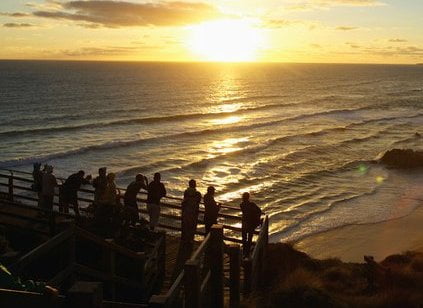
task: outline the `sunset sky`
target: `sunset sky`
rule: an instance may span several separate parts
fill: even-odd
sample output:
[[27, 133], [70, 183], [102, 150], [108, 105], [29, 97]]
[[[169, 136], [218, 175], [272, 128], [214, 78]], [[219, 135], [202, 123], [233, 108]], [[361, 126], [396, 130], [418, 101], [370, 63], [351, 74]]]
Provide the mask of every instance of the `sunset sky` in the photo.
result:
[[423, 63], [423, 0], [246, 0], [232, 1], [226, 0], [204, 1], [142, 1], [136, 0], [112, 1], [0, 0], [0, 59], [53, 59], [86, 60], [177, 61], [241, 61], [286, 62], [387, 63]]

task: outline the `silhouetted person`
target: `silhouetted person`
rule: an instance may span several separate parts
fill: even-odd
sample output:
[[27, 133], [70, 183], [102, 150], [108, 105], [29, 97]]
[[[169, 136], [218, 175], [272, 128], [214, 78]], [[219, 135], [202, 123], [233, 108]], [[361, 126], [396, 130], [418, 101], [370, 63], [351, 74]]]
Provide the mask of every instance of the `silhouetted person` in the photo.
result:
[[56, 178], [53, 174], [53, 167], [48, 165], [45, 168], [45, 173], [43, 174], [42, 183], [42, 208], [46, 209], [51, 211], [53, 207], [53, 203], [55, 188], [57, 186], [57, 182]]
[[206, 235], [210, 230], [213, 224], [217, 224], [217, 220], [219, 212], [221, 205], [214, 200], [215, 188], [211, 186], [207, 188], [207, 192], [204, 196], [204, 202], [205, 212], [204, 217], [205, 229]]
[[107, 183], [104, 193], [101, 197], [99, 201], [114, 206], [116, 205], [118, 195], [115, 180], [116, 176], [115, 173], [110, 173], [106, 175]]
[[65, 213], [69, 213], [69, 204], [73, 205], [73, 207], [76, 217], [78, 218], [80, 217], [77, 193], [81, 186], [82, 185], [89, 184], [91, 179], [91, 174], [84, 178], [85, 172], [81, 170], [80, 171], [69, 176], [64, 183], [61, 188], [61, 192], [60, 194], [61, 198], [60, 207], [60, 211]]
[[94, 193], [94, 204], [96, 205], [103, 196], [105, 192], [107, 185], [107, 175], [106, 177], [107, 172], [107, 168], [103, 167], [98, 170], [99, 175], [94, 179], [92, 184], [95, 190]]
[[32, 188], [36, 193], [37, 191], [38, 199], [38, 206], [41, 207], [42, 199], [42, 187], [43, 171], [41, 171], [41, 164], [39, 163], [34, 163], [33, 166], [33, 170], [32, 174], [34, 183], [32, 186]]
[[148, 190], [147, 189], [148, 182], [146, 177], [141, 174], [136, 174], [135, 181], [129, 184], [126, 191], [124, 195], [124, 200], [125, 210], [127, 213], [128, 219], [128, 223], [135, 225], [139, 220], [139, 215], [137, 203], [137, 196], [141, 188]]
[[160, 199], [166, 196], [166, 190], [164, 185], [161, 181], [161, 177], [160, 173], [155, 173], [153, 181], [148, 185], [147, 208], [149, 214], [150, 220], [150, 230], [154, 230], [158, 222], [160, 214]]
[[182, 233], [181, 237], [182, 241], [188, 243], [192, 243], [194, 238], [195, 233], [197, 226], [199, 208], [199, 204], [201, 201], [201, 194], [196, 189], [196, 181], [192, 179], [189, 182], [189, 187], [185, 190], [183, 199], [182, 204]]
[[242, 202], [240, 206], [242, 213], [242, 235], [243, 251], [244, 257], [249, 256], [250, 252], [253, 235], [256, 227], [260, 225], [261, 221], [261, 217], [262, 211], [255, 203], [250, 201], [250, 194], [246, 191], [242, 196]]
[[95, 210], [95, 220], [98, 226], [99, 227], [109, 234], [114, 232], [114, 227], [118, 220], [118, 205], [117, 207], [118, 195], [117, 190], [115, 182], [115, 173], [108, 173], [106, 177], [106, 185], [103, 189], [102, 194], [98, 196], [96, 203]]

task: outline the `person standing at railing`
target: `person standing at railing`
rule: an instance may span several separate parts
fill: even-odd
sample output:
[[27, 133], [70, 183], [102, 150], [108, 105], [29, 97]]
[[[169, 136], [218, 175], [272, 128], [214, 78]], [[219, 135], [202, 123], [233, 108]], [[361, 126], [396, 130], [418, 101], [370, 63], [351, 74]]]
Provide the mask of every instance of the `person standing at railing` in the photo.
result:
[[242, 233], [243, 253], [244, 257], [248, 257], [250, 253], [251, 245], [254, 232], [257, 226], [261, 225], [261, 217], [262, 211], [255, 203], [250, 201], [250, 195], [248, 192], [244, 192], [242, 196], [242, 202], [240, 206], [242, 213]]
[[139, 220], [139, 214], [137, 202], [137, 196], [141, 189], [142, 188], [146, 190], [148, 189], [148, 179], [141, 174], [136, 174], [135, 181], [129, 184], [124, 195], [124, 202], [126, 215], [125, 219], [128, 224], [135, 225]]
[[116, 176], [115, 173], [108, 173], [106, 177], [106, 186], [102, 192], [102, 195], [98, 196], [96, 203], [94, 215], [95, 220], [98, 226], [108, 231], [114, 231], [115, 227], [120, 223], [120, 202], [119, 204], [120, 195], [116, 186], [115, 179]]
[[41, 163], [34, 163], [33, 166], [33, 170], [32, 174], [34, 183], [32, 184], [32, 188], [36, 193], [37, 191], [38, 199], [38, 207], [41, 207], [42, 201], [42, 187], [43, 171], [41, 171]]
[[108, 168], [104, 167], [103, 168], [99, 168], [98, 171], [99, 175], [94, 179], [92, 184], [95, 190], [94, 193], [94, 206], [96, 206], [101, 198], [104, 194], [107, 187], [107, 169]]
[[215, 201], [214, 196], [215, 192], [215, 188], [213, 186], [209, 186], [207, 190], [207, 192], [204, 196], [204, 203], [205, 211], [204, 218], [205, 230], [206, 234], [208, 234], [213, 224], [217, 224], [217, 221], [218, 215], [221, 205]]
[[160, 214], [160, 199], [166, 196], [166, 190], [164, 185], [161, 181], [161, 173], [155, 173], [153, 181], [148, 185], [147, 208], [149, 214], [150, 222], [150, 230], [154, 231], [155, 227], [157, 226]]
[[90, 183], [91, 179], [91, 174], [84, 178], [85, 173], [82, 169], [80, 171], [69, 176], [66, 180], [62, 186], [60, 190], [60, 212], [69, 213], [69, 204], [73, 205], [73, 207], [76, 218], [80, 218], [78, 199], [77, 195], [81, 185], [85, 185]]
[[200, 192], [196, 191], [196, 181], [192, 179], [189, 182], [189, 187], [185, 190], [183, 199], [182, 204], [182, 229], [181, 240], [185, 243], [193, 243], [194, 237], [196, 231], [198, 218], [199, 209], [199, 205], [202, 197]]
[[46, 209], [51, 211], [53, 207], [53, 201], [54, 197], [55, 187], [58, 186], [56, 178], [53, 173], [53, 166], [49, 165], [45, 166], [45, 173], [43, 174], [42, 181], [42, 208]]

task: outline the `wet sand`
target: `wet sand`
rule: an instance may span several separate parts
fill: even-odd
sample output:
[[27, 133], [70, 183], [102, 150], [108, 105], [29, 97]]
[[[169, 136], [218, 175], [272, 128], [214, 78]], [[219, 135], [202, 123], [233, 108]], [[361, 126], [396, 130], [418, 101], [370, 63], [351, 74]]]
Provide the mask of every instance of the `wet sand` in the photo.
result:
[[295, 246], [298, 250], [303, 251], [312, 256], [319, 259], [336, 257], [346, 262], [363, 262], [363, 255], [371, 255], [375, 257], [375, 260], [380, 261], [390, 255], [400, 253], [409, 250], [418, 250], [423, 251], [423, 203], [408, 216], [393, 220], [374, 224], [358, 225], [352, 225], [314, 235], [303, 239], [297, 242]]

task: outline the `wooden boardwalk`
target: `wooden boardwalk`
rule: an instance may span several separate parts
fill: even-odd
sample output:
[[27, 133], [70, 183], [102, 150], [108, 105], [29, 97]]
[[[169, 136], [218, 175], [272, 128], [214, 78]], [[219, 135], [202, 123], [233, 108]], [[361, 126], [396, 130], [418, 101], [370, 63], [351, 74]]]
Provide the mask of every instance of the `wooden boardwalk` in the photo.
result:
[[[165, 274], [161, 279], [163, 283], [159, 297], [153, 297], [148, 306], [155, 307], [172, 307], [177, 303], [185, 307], [221, 307], [225, 306], [238, 307], [241, 296], [248, 295], [249, 291], [259, 285], [262, 265], [267, 245], [268, 237], [268, 219], [267, 217], [255, 244], [253, 254], [250, 259], [241, 260], [240, 241], [240, 210], [235, 207], [224, 205], [220, 214], [221, 225], [214, 225], [218, 228], [205, 237], [201, 227], [197, 229], [196, 240], [191, 248], [193, 252], [191, 256], [182, 257], [178, 255], [180, 248], [180, 198], [168, 197], [162, 204], [162, 210], [159, 228], [168, 232], [165, 238], [165, 255], [163, 259]], [[65, 226], [73, 222], [73, 214], [60, 214], [54, 211], [45, 214], [34, 205], [38, 202], [36, 194], [31, 190], [32, 180], [29, 173], [21, 172], [19, 176], [14, 175], [17, 171], [2, 173], [0, 169], [0, 203], [0, 224], [7, 225], [11, 227], [25, 229], [49, 239]], [[78, 200], [83, 204], [90, 204], [92, 200], [93, 190], [81, 189]], [[141, 193], [138, 202], [145, 205], [145, 193]], [[199, 224], [202, 224], [201, 212], [205, 210], [201, 208]], [[141, 206], [140, 213], [146, 212]], [[162, 258], [157, 254], [157, 259]], [[58, 206], [57, 200], [54, 205]]]

